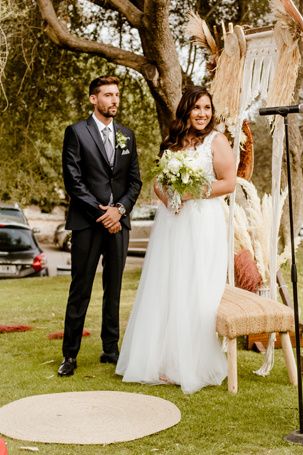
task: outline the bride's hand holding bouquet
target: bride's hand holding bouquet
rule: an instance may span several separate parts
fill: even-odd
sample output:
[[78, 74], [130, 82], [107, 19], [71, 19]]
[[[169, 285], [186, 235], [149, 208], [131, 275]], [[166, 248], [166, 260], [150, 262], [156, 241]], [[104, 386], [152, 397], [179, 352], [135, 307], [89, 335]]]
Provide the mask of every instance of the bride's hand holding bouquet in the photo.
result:
[[163, 192], [166, 193], [167, 205], [175, 214], [179, 213], [183, 203], [190, 199], [194, 199], [209, 195], [211, 188], [211, 184], [210, 179], [205, 172], [202, 165], [200, 153], [191, 150], [187, 151], [185, 150], [174, 152], [168, 149], [163, 152], [163, 153], [157, 164], [155, 173], [157, 182]]

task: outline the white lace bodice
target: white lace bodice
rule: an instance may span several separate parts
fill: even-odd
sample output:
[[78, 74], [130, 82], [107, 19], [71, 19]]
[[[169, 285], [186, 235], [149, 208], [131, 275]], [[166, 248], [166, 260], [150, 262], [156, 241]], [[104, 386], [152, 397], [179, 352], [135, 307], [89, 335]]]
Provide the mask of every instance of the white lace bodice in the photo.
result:
[[204, 169], [207, 174], [212, 180], [216, 179], [216, 178], [213, 166], [212, 142], [214, 138], [218, 133], [219, 132], [214, 130], [206, 136], [203, 143], [198, 145], [196, 149], [201, 155], [201, 159], [203, 166]]

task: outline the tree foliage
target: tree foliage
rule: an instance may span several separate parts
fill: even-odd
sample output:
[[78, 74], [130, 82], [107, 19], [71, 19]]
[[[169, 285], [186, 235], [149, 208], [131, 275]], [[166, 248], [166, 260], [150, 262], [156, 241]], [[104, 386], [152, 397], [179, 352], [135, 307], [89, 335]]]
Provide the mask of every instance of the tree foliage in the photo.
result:
[[[62, 203], [63, 185], [61, 171], [61, 153], [64, 130], [67, 125], [88, 116], [91, 108], [88, 98], [88, 84], [96, 75], [112, 73], [117, 74], [121, 79], [122, 104], [119, 116], [117, 120], [136, 128], [142, 170], [148, 180], [151, 158], [159, 144], [159, 133], [153, 101], [143, 79], [133, 78], [129, 71], [122, 71], [102, 58], [84, 54], [78, 55], [54, 45], [43, 32], [41, 26], [41, 18], [38, 10], [30, 0], [15, 5], [14, 11], [1, 22], [3, 29], [6, 33], [9, 50], [9, 59], [6, 65], [3, 81], [6, 96], [2, 95], [0, 101], [1, 116], [0, 129], [0, 200], [15, 200], [24, 205], [37, 204], [47, 211], [57, 204]], [[75, 24], [80, 23], [76, 9], [73, 18]]]
[[[99, 55], [109, 61], [134, 70], [143, 76], [155, 101], [159, 123], [163, 138], [166, 134], [168, 126], [173, 117], [184, 86], [192, 82], [193, 64], [182, 64], [179, 51], [187, 47], [189, 63], [191, 59], [195, 60], [191, 54], [191, 47], [185, 41], [182, 26], [186, 18], [186, 13], [193, 9], [199, 11], [204, 16], [208, 16], [218, 23], [225, 19], [233, 19], [237, 22], [247, 19], [253, 22], [257, 21], [256, 10], [240, 0], [227, 0], [220, 2], [213, 0], [206, 1], [185, 0], [181, 2], [174, 0], [87, 0], [67, 8], [64, 15], [60, 12], [66, 3], [61, 1], [59, 9], [51, 0], [38, 0], [39, 7], [46, 24], [45, 30], [49, 37], [57, 44], [63, 47], [74, 51]], [[72, 8], [76, 8], [83, 20], [75, 24], [71, 18]], [[262, 8], [266, 13], [265, 2], [259, 2], [258, 14]], [[107, 37], [105, 31], [109, 33]]]
[[[191, 45], [183, 32], [189, 10], [196, 10], [211, 26], [230, 21], [251, 26], [263, 25], [268, 19], [268, 0], [225, 0], [220, 2], [216, 0], [107, 0], [13, 0], [2, 0], [4, 15], [0, 14], [1, 26], [6, 34], [10, 53], [3, 80], [9, 104], [6, 110], [6, 101], [3, 95], [0, 101], [1, 116], [0, 131], [0, 156], [2, 165], [0, 171], [0, 199], [16, 199], [26, 204], [37, 202], [47, 210], [59, 201], [60, 189], [62, 189], [61, 160], [62, 139], [65, 126], [87, 116], [90, 108], [87, 98], [87, 88], [91, 79], [103, 73], [115, 73], [121, 78], [122, 103], [118, 120], [135, 129], [138, 140], [140, 163], [145, 182], [150, 181], [150, 171], [161, 139], [165, 134], [185, 85], [201, 81], [204, 55]], [[142, 197], [149, 197], [150, 186], [144, 184], [145, 192]]]

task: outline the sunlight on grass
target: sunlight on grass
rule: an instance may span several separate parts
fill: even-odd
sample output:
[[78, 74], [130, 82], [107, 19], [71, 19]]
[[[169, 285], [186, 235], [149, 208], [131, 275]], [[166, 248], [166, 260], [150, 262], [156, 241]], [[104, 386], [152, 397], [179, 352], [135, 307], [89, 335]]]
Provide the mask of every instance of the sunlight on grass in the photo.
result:
[[[100, 338], [102, 286], [100, 273], [96, 278], [85, 326], [92, 335], [83, 339], [78, 361], [79, 365], [76, 374], [69, 378], [58, 378], [57, 369], [62, 357], [61, 350], [61, 340], [48, 340], [48, 333], [62, 330], [69, 283], [69, 277], [62, 276], [39, 279], [5, 280], [0, 283], [1, 315], [1, 324], [27, 324], [33, 327], [31, 332], [0, 334], [1, 369], [0, 376], [1, 386], [0, 405], [34, 394], [70, 391], [99, 390], [115, 390], [151, 394], [171, 401], [181, 410], [182, 420], [178, 425], [160, 433], [131, 442], [106, 446], [82, 446], [27, 443], [6, 438], [10, 455], [19, 455], [22, 444], [38, 447], [40, 453], [48, 455], [69, 454], [84, 455], [111, 454], [118, 455], [167, 454], [236, 454], [269, 454], [274, 455], [302, 453], [303, 448], [284, 442], [283, 436], [298, 428], [297, 401], [297, 390], [289, 384], [281, 350], [276, 350], [275, 366], [270, 376], [265, 378], [257, 377], [251, 372], [262, 365], [263, 355], [240, 349], [238, 358], [239, 382], [239, 393], [235, 396], [228, 393], [225, 381], [221, 387], [208, 387], [193, 395], [184, 395], [177, 386], [148, 386], [122, 383], [121, 378], [115, 375], [113, 365], [100, 365], [99, 358], [101, 350]], [[121, 303], [121, 327], [124, 331], [134, 298], [141, 270], [130, 270], [125, 272]], [[299, 296], [302, 301], [303, 254], [301, 249], [298, 253], [299, 271]], [[287, 270], [283, 274], [288, 281]]]

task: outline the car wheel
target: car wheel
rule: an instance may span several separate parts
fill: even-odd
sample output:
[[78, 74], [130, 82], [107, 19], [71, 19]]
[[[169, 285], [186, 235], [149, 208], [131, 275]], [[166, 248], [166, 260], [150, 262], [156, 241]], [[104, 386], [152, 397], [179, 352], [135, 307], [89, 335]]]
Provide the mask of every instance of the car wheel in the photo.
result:
[[48, 268], [44, 268], [46, 269], [42, 269], [41, 271], [37, 272], [35, 276], [42, 277], [44, 277], [49, 276], [49, 272]]
[[72, 235], [68, 234], [64, 242], [63, 247], [64, 251], [70, 252], [71, 250], [71, 236]]

